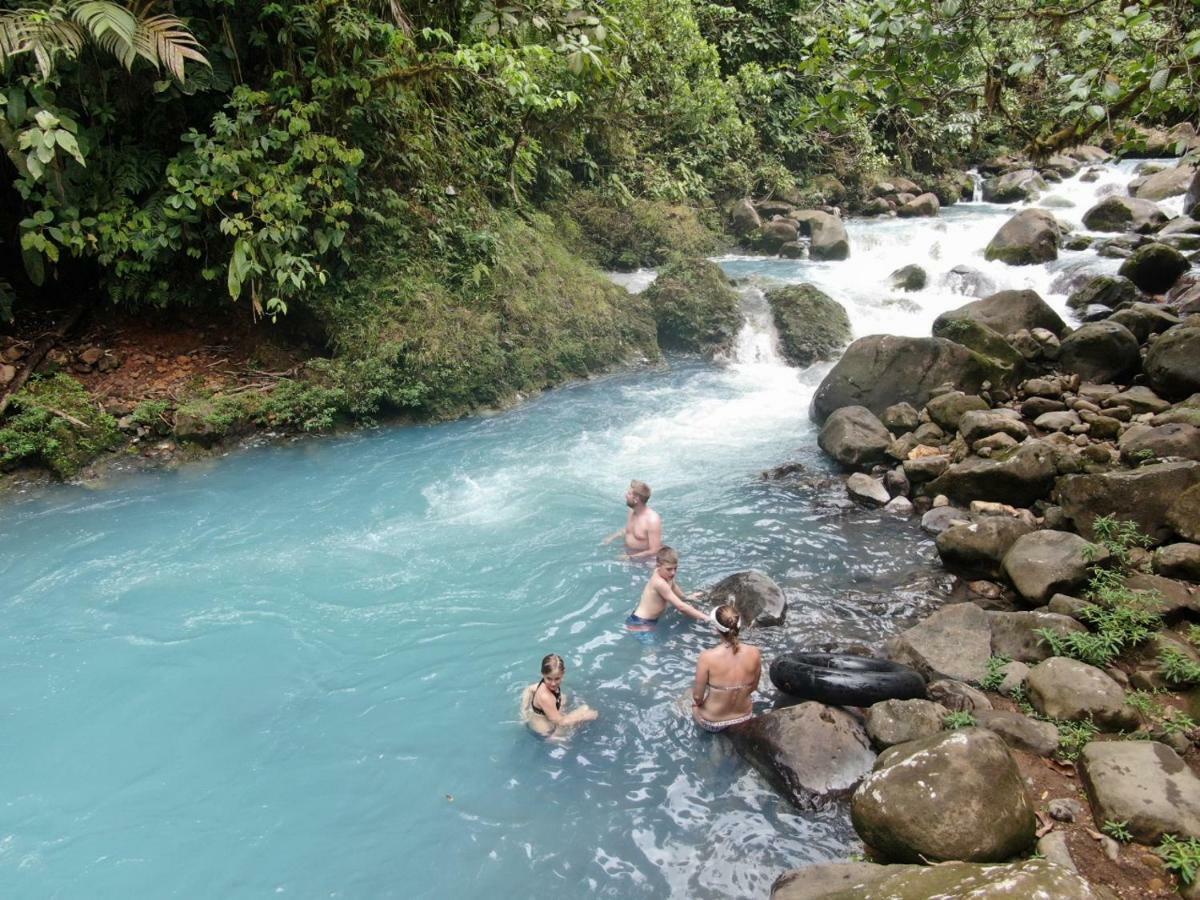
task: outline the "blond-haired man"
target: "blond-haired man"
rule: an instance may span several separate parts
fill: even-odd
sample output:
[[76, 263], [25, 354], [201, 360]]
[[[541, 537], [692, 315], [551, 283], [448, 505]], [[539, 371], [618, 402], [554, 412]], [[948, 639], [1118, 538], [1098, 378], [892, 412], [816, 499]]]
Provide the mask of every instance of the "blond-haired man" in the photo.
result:
[[651, 494], [651, 489], [644, 481], [633, 480], [625, 494], [625, 502], [629, 510], [625, 527], [609, 536], [604, 540], [605, 545], [623, 535], [627, 553], [630, 559], [653, 558], [662, 546], [662, 522], [657, 512], [649, 508], [648, 504]]

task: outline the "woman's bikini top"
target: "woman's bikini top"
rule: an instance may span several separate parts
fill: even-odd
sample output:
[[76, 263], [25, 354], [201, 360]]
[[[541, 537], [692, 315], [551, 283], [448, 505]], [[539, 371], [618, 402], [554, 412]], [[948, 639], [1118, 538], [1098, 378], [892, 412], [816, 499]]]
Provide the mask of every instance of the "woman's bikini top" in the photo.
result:
[[[530, 705], [531, 711], [539, 715], [545, 716], [545, 713], [534, 701], [537, 695], [537, 692], [544, 683], [544, 679], [539, 681], [537, 686], [530, 696]], [[551, 688], [551, 693], [555, 696], [556, 709], [561, 710], [561, 691], [554, 691]]]
[[725, 686], [723, 685], [717, 685], [710, 682], [706, 685], [709, 690], [720, 691], [733, 691], [753, 688], [753, 687], [757, 686], [753, 683], [748, 683]]

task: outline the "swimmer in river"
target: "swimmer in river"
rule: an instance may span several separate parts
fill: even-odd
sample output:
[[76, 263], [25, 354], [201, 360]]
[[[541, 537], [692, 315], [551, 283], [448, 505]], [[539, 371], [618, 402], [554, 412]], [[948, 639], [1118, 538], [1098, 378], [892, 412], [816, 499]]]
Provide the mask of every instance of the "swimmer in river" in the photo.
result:
[[722, 638], [718, 646], [704, 651], [699, 655], [692, 692], [692, 716], [699, 726], [708, 732], [719, 732], [733, 725], [747, 721], [753, 717], [752, 698], [761, 677], [761, 653], [758, 648], [739, 643], [739, 613], [732, 605], [721, 605], [713, 614], [712, 620]]
[[678, 567], [678, 555], [674, 549], [664, 546], [656, 553], [656, 567], [640, 598], [638, 605], [626, 620], [626, 627], [631, 631], [648, 631], [654, 628], [669, 603], [685, 615], [698, 621], [710, 621], [709, 616], [686, 601], [704, 596], [700, 591], [686, 596], [675, 580]]
[[565, 673], [565, 663], [560, 655], [549, 654], [543, 658], [541, 666], [541, 678], [538, 683], [527, 686], [523, 692], [521, 706], [523, 718], [531, 729], [544, 737], [559, 733], [572, 726], [596, 719], [599, 714], [585, 704], [568, 713], [561, 711], [564, 704], [562, 684]]
[[628, 558], [633, 560], [653, 558], [662, 546], [662, 524], [659, 514], [648, 507], [651, 489], [644, 481], [632, 480], [625, 496], [625, 503], [629, 509], [626, 526], [605, 539], [604, 544], [608, 544], [623, 535]]

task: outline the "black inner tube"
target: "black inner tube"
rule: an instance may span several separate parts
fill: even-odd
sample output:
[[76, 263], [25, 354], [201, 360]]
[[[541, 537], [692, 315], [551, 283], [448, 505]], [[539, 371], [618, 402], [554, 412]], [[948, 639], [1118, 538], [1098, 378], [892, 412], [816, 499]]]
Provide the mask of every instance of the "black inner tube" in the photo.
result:
[[769, 675], [773, 684], [786, 694], [831, 705], [854, 706], [869, 706], [882, 700], [925, 698], [925, 679], [913, 669], [889, 660], [841, 654], [815, 653], [792, 653], [775, 659], [770, 666]]

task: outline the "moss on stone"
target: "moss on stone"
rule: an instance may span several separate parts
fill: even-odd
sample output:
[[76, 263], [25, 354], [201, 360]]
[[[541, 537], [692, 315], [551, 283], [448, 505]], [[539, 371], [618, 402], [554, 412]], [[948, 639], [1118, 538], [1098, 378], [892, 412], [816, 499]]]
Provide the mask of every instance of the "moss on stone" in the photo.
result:
[[965, 317], [947, 317], [940, 317], [933, 329], [934, 336], [945, 338], [992, 359], [1007, 368], [1018, 370], [1026, 364], [1024, 358], [1008, 340], [993, 329], [982, 323]]
[[100, 409], [79, 382], [62, 372], [46, 378], [35, 377], [13, 397], [10, 408], [13, 414], [0, 426], [0, 466], [28, 463], [44, 465], [61, 478], [71, 477], [96, 455], [114, 447], [120, 437], [115, 419]]
[[788, 286], [769, 291], [766, 296], [774, 318], [783, 354], [793, 365], [808, 366], [818, 361], [835, 358], [852, 337], [851, 325], [843, 307], [810, 283]]
[[684, 258], [671, 263], [660, 271], [656, 280], [644, 293], [656, 322], [658, 342], [663, 348], [693, 352], [712, 352], [726, 350], [730, 347], [741, 324], [739, 299], [721, 268], [715, 263], [703, 258]]
[[706, 256], [720, 250], [719, 223], [704, 220], [699, 211], [692, 207], [655, 200], [635, 199], [620, 206], [596, 193], [579, 192], [564, 207], [565, 216], [575, 227], [565, 229], [574, 250], [603, 268], [627, 271], [642, 267], [660, 266], [675, 256]]

